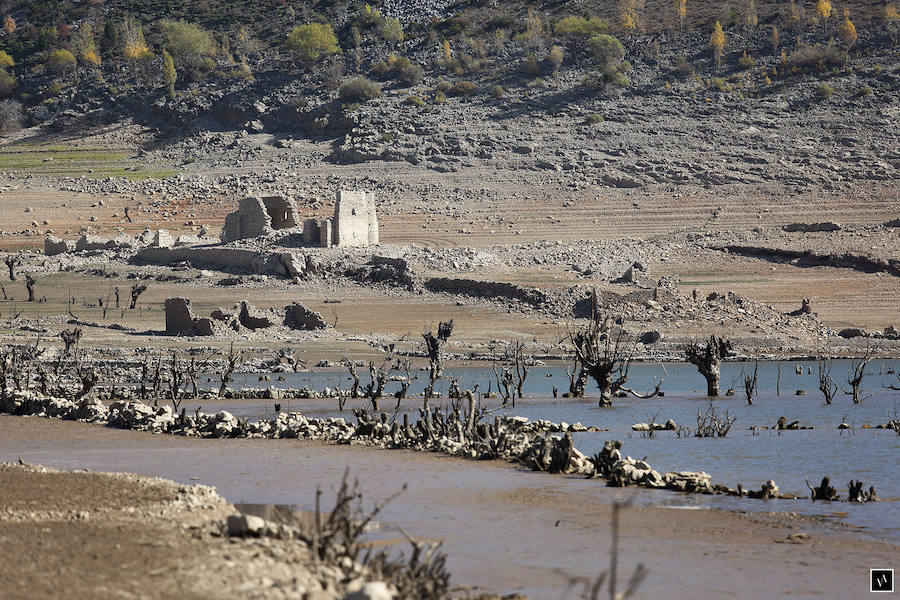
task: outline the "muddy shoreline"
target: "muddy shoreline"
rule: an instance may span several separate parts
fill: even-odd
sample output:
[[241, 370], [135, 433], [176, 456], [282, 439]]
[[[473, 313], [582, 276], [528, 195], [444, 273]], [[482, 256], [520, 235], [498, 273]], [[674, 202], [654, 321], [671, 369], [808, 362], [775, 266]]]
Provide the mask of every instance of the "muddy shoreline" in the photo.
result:
[[[497, 462], [474, 463], [408, 451], [378, 452], [355, 446], [332, 446], [300, 440], [215, 440], [160, 436], [53, 420], [0, 416], [0, 459], [33, 462], [57, 467], [140, 472], [167, 477], [183, 483], [211, 483], [230, 501], [308, 505], [316, 484], [336, 483], [347, 466], [360, 480], [367, 493], [385, 497], [406, 481], [411, 489], [386, 510], [384, 520], [402, 524], [414, 536], [444, 538], [455, 583], [526, 593], [533, 597], [558, 597], [567, 579], [559, 572], [589, 577], [607, 562], [610, 501], [635, 492], [609, 489], [580, 479], [523, 473]], [[831, 521], [779, 512], [776, 500], [770, 514], [634, 506], [623, 513], [623, 570], [642, 562], [652, 569], [641, 594], [735, 593], [737, 597], [818, 593], [855, 596], [867, 589], [868, 567], [890, 564], [898, 550], [896, 544], [874, 540]], [[799, 543], [780, 543], [797, 531], [811, 534]]]

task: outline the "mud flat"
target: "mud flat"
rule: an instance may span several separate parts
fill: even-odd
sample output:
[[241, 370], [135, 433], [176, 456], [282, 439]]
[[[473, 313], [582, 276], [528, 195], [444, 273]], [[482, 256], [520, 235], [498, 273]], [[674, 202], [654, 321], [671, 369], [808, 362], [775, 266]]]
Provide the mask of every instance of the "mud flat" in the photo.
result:
[[[538, 598], [559, 598], [571, 576], [594, 576], [608, 564], [611, 502], [652, 491], [614, 490], [583, 479], [522, 472], [499, 462], [471, 462], [407, 451], [382, 452], [356, 446], [333, 446], [297, 440], [192, 439], [116, 430], [69, 422], [6, 416], [0, 418], [0, 459], [42, 464], [58, 468], [127, 471], [169, 478], [182, 484], [211, 484], [230, 502], [274, 503], [311, 509], [316, 485], [335, 485], [349, 466], [370, 498], [384, 498], [407, 482], [410, 488], [383, 511], [383, 539], [397, 538], [390, 526], [396, 523], [417, 538], [444, 539], [454, 583], [507, 593], [517, 592]], [[622, 512], [621, 572], [629, 572], [640, 561], [651, 570], [641, 589], [641, 595], [762, 597], [815, 594], [824, 597], [854, 597], [867, 592], [869, 568], [893, 565], [899, 546], [840, 526], [825, 514], [820, 518], [785, 513], [780, 501], [771, 501], [772, 513], [745, 513], [694, 509], [690, 497], [661, 492], [648, 506], [636, 505]], [[83, 545], [82, 537], [60, 537], [54, 560], [78, 570], [63, 558]], [[95, 562], [98, 572], [122, 573], [124, 561], [117, 555]], [[43, 565], [22, 563], [16, 572], [19, 580], [45, 575]], [[48, 503], [57, 502], [54, 490], [44, 494]], [[202, 556], [205, 541], [191, 541]], [[129, 537], [122, 528], [109, 535]], [[835, 505], [823, 505], [823, 512], [835, 509]]]

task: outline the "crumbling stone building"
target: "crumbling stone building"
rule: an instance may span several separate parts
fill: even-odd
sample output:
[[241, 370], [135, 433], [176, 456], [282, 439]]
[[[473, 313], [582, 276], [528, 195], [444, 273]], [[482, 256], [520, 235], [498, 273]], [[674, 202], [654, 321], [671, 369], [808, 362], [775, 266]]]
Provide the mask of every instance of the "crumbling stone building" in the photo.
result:
[[299, 226], [299, 218], [294, 203], [291, 199], [278, 196], [270, 197], [248, 197], [240, 200], [238, 210], [227, 215], [221, 236], [221, 242], [226, 243], [234, 240], [262, 236], [277, 230], [292, 228]]
[[[304, 245], [321, 247], [342, 246], [362, 246], [380, 243], [374, 193], [367, 191], [352, 191], [340, 190], [337, 195], [333, 218], [302, 220], [302, 237]], [[293, 199], [276, 196], [263, 198], [252, 197], [241, 199], [237, 211], [227, 215], [221, 237], [223, 243], [241, 239], [262, 236], [279, 230], [301, 228], [300, 221]]]

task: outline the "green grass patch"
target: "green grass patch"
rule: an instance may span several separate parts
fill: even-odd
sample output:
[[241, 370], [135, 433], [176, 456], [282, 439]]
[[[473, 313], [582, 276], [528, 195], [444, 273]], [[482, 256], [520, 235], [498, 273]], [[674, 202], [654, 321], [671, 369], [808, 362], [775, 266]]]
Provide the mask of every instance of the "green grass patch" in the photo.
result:
[[131, 159], [127, 153], [110, 151], [103, 149], [75, 149], [59, 146], [16, 145], [0, 149], [0, 172], [21, 171], [32, 173], [90, 177], [94, 178], [111, 177], [135, 180], [160, 179], [176, 175], [179, 171], [173, 169], [145, 168], [137, 161]]

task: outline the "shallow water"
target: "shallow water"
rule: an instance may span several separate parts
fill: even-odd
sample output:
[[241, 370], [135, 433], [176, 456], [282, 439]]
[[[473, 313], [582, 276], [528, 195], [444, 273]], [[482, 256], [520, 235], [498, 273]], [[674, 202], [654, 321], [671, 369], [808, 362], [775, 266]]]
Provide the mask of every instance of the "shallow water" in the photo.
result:
[[[727, 363], [722, 367], [721, 388], [735, 387], [737, 394], [712, 401], [718, 412], [728, 411], [738, 418], [726, 438], [680, 438], [671, 431], [657, 431], [653, 437], [631, 431], [632, 423], [673, 420], [678, 424], [695, 428], [698, 410], [706, 410], [711, 402], [705, 395], [705, 381], [691, 364], [643, 364], [632, 366], [628, 385], [638, 390], [653, 389], [656, 378], [663, 378], [664, 397], [645, 400], [630, 398], [616, 399], [612, 408], [599, 408], [595, 399], [551, 398], [554, 385], [560, 392], [569, 386], [564, 370], [558, 367], [536, 367], [530, 370], [525, 389], [527, 399], [519, 400], [516, 407], [499, 408], [499, 399], [484, 400], [484, 404], [504, 414], [595, 426], [609, 431], [575, 434], [576, 448], [589, 455], [599, 450], [607, 439], [623, 440], [623, 454], [646, 459], [657, 471], [702, 470], [712, 474], [714, 483], [757, 489], [768, 479], [773, 479], [783, 493], [808, 494], [805, 479], [816, 485], [827, 474], [842, 497], [847, 496], [847, 483], [853, 478], [875, 487], [882, 503], [862, 505], [789, 501], [780, 509], [813, 514], [846, 514], [845, 521], [879, 535], [900, 540], [900, 435], [891, 430], [861, 428], [881, 424], [900, 415], [900, 393], [884, 386], [900, 384], [896, 374], [900, 369], [900, 360], [872, 361], [862, 387], [863, 403], [854, 406], [849, 396], [839, 392], [832, 405], [826, 405], [819, 390], [816, 362], [794, 361], [781, 363], [780, 397], [776, 392], [778, 362], [759, 363], [759, 390], [752, 406], [748, 406], [741, 390], [741, 373], [754, 367], [748, 363]], [[274, 385], [295, 388], [306, 386], [319, 390], [342, 381], [344, 388], [349, 387], [344, 370], [314, 373], [287, 374], [283, 382], [259, 383], [257, 375], [237, 376], [235, 385]], [[685, 496], [660, 492], [665, 495], [652, 501], [663, 504], [751, 510], [772, 510], [764, 503], [727, 497]], [[313, 417], [340, 416], [353, 420], [351, 407], [366, 405], [364, 400], [350, 401], [340, 414], [334, 400], [282, 400], [282, 410], [299, 410]], [[203, 405], [205, 412], [225, 409], [245, 418], [274, 418], [273, 400], [231, 400]], [[445, 371], [446, 380], [457, 376], [463, 390], [479, 382], [481, 391], [486, 391], [493, 374], [489, 368], [458, 368]], [[816, 429], [792, 431], [750, 431], [751, 426], [774, 426], [780, 416]], [[834, 361], [832, 377], [845, 386], [850, 361]], [[418, 399], [405, 400], [403, 408], [417, 415]], [[382, 408], [393, 409], [393, 398], [382, 399]], [[842, 421], [854, 426], [849, 432], [836, 429]], [[184, 402], [190, 412], [196, 405]], [[805, 390], [805, 395], [795, 395], [796, 390]], [[415, 392], [424, 386], [419, 380]]]

